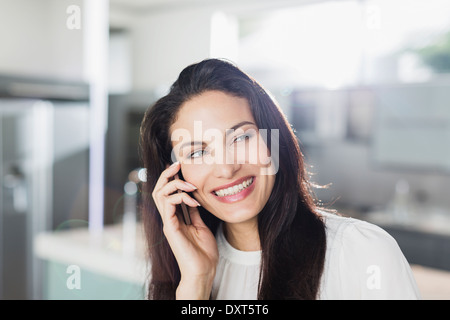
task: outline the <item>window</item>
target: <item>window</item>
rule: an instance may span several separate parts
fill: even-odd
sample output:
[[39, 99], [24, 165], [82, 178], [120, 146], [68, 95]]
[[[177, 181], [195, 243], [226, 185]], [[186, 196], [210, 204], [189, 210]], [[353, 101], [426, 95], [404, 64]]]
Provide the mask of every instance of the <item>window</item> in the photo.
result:
[[263, 80], [270, 87], [287, 85], [291, 86], [335, 88], [361, 84], [424, 82], [442, 78], [442, 74], [450, 73], [450, 2], [446, 0], [375, 0], [371, 1], [343, 1], [325, 2], [278, 10], [268, 13], [240, 16], [239, 64], [258, 78]]

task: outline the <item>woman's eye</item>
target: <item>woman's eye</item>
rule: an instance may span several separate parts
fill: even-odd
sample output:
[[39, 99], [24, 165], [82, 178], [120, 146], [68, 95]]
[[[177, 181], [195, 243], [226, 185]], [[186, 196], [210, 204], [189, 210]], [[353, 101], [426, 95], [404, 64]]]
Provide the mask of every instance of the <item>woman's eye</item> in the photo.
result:
[[238, 142], [247, 140], [251, 138], [251, 135], [249, 134], [244, 134], [242, 135], [241, 135], [235, 138], [233, 142]]
[[205, 153], [205, 150], [200, 150], [192, 152], [189, 156], [189, 158], [197, 158], [201, 156]]

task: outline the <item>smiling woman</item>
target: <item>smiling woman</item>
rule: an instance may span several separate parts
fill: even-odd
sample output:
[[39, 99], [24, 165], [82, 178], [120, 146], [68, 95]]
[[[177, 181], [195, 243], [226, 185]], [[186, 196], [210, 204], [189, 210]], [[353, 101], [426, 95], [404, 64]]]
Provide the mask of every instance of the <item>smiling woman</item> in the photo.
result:
[[[380, 228], [357, 220], [344, 218], [319, 209], [315, 204], [299, 144], [292, 129], [278, 106], [258, 83], [231, 63], [215, 59], [209, 59], [185, 68], [167, 95], [158, 100], [146, 113], [141, 126], [141, 151], [144, 165], [147, 169], [147, 181], [144, 186], [143, 219], [148, 242], [151, 271], [148, 293], [150, 299], [269, 299], [416, 298], [418, 294], [410, 268], [394, 240]], [[178, 204], [188, 205], [192, 224], [184, 224]], [[184, 181], [172, 177], [181, 173]]]
[[[266, 204], [272, 190], [276, 173], [266, 174], [267, 162], [265, 158], [270, 157], [267, 147], [259, 136], [255, 134], [259, 131], [246, 98], [237, 97], [217, 90], [210, 90], [194, 97], [182, 104], [178, 112], [176, 121], [169, 127], [172, 133], [177, 130], [186, 130], [194, 136], [202, 140], [196, 143], [176, 143], [172, 140], [173, 149], [177, 150], [180, 144], [186, 147], [175, 154], [183, 154], [187, 155], [176, 160], [181, 162], [182, 177], [198, 188], [193, 193], [194, 197], [202, 204], [203, 208], [221, 220], [231, 223], [226, 225], [232, 228], [236, 222], [248, 222], [255, 218]], [[258, 161], [249, 161], [250, 155], [259, 154], [256, 160], [263, 159], [262, 164]], [[202, 135], [195, 126], [200, 122], [206, 133]], [[211, 129], [216, 131], [211, 140], [207, 138]]]

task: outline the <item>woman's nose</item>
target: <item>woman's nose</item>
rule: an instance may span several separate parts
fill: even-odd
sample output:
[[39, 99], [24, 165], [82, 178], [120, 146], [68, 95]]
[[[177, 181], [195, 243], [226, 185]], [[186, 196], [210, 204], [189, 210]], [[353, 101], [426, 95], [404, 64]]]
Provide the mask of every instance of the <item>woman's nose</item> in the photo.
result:
[[237, 171], [239, 171], [241, 164], [235, 163], [237, 162], [234, 162], [230, 163], [218, 163], [214, 164], [214, 176], [220, 178], [229, 179], [234, 177]]

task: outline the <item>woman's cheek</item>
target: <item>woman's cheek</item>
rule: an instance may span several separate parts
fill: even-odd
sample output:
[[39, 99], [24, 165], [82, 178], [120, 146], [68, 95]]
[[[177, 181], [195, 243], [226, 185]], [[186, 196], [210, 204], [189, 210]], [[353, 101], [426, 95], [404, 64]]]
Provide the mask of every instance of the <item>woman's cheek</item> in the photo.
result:
[[236, 155], [235, 160], [237, 164], [244, 164], [259, 165], [260, 151], [261, 148], [265, 150], [267, 149], [264, 143], [261, 144], [259, 139], [256, 136], [251, 138], [247, 141], [236, 146]]
[[278, 166], [279, 162], [278, 155], [279, 155], [278, 148], [278, 142], [272, 140], [272, 144], [273, 148], [269, 149], [262, 138], [260, 136], [259, 141], [257, 155], [258, 153], [258, 165], [260, 168], [260, 175], [275, 175], [278, 171]]
[[201, 190], [203, 185], [204, 177], [206, 177], [207, 173], [203, 170], [202, 166], [195, 164], [182, 164], [182, 168], [181, 168], [183, 175], [185, 181], [190, 183], [194, 185], [197, 189], [197, 190]]
[[264, 140], [261, 136], [258, 136], [258, 147], [256, 151], [255, 149], [255, 152], [258, 156], [258, 164], [265, 166], [265, 165], [270, 164], [271, 154]]

